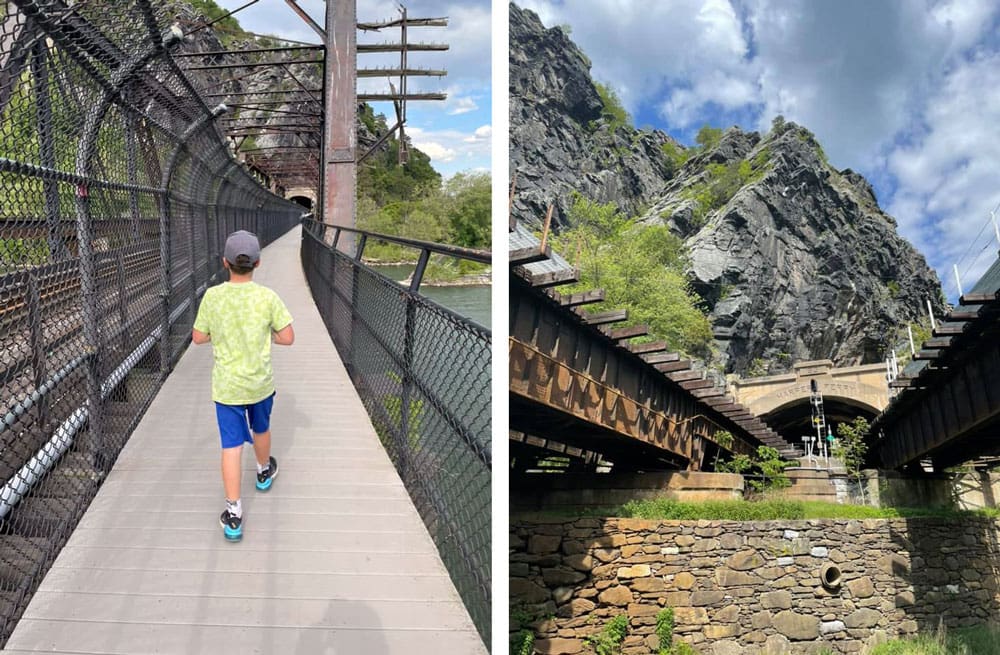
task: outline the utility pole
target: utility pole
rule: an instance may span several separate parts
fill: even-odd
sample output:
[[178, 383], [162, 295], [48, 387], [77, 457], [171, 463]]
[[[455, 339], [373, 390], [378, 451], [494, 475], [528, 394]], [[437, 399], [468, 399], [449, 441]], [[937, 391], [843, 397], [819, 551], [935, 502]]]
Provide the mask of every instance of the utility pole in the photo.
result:
[[827, 427], [823, 405], [823, 399], [817, 380], [811, 378], [810, 383], [810, 399], [812, 414], [812, 423], [816, 431], [817, 441], [820, 448], [819, 456], [826, 460], [826, 465], [829, 469], [828, 446], [827, 439], [824, 433]]

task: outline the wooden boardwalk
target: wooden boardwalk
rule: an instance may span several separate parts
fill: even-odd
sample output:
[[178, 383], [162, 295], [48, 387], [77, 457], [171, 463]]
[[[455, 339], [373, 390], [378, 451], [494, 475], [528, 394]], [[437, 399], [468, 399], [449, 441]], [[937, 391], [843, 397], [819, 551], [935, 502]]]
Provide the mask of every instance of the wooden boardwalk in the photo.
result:
[[218, 519], [223, 507], [219, 440], [210, 393], [211, 348], [190, 346], [131, 438], [98, 495], [42, 583], [7, 644], [4, 653], [146, 653], [383, 654], [478, 654], [486, 651], [404, 487], [380, 443], [312, 301], [299, 261], [300, 231], [298, 227], [264, 250], [256, 280], [280, 293], [294, 317], [296, 345], [272, 349], [277, 393], [272, 420], [272, 451], [280, 465], [272, 491], [256, 493], [252, 448], [243, 449], [244, 540], [226, 543]]

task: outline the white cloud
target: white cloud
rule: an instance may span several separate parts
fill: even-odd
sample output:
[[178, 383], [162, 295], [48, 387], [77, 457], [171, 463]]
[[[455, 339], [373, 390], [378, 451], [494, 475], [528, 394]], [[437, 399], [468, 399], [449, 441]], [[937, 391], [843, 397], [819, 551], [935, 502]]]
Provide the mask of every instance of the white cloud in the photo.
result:
[[492, 138], [492, 129], [490, 125], [485, 125], [476, 129], [471, 136], [467, 136], [462, 140], [467, 143], [487, 142]]
[[451, 98], [449, 95], [448, 104], [451, 107], [446, 111], [450, 115], [457, 115], [474, 111], [479, 107], [472, 98], [466, 97], [459, 97]]
[[434, 162], [446, 163], [454, 160], [457, 155], [456, 151], [433, 141], [418, 141], [414, 139], [413, 143], [415, 147], [427, 154]]
[[522, 5], [537, 12], [547, 27], [568, 23], [572, 28], [571, 38], [593, 61], [592, 73], [595, 79], [611, 84], [628, 110], [634, 113], [638, 105], [660, 99], [664, 88], [672, 84], [690, 88], [691, 94], [684, 104], [690, 106], [720, 100], [711, 84], [696, 89], [688, 82], [713, 74], [734, 77], [746, 75], [748, 45], [737, 13], [728, 0], [677, 0], [669, 3], [623, 2], [619, 0], [575, 0], [571, 3], [558, 3], [551, 0], [526, 0]]
[[773, 116], [782, 114], [815, 132], [834, 166], [858, 169], [874, 181], [882, 202], [897, 217], [901, 233], [921, 249], [945, 279], [952, 261], [961, 257], [1000, 198], [1000, 141], [993, 136], [1000, 119], [1000, 56], [996, 36], [1000, 6], [995, 0], [923, 0], [817, 2], [813, 0], [676, 0], [666, 4], [621, 0], [524, 0], [524, 6], [536, 10], [547, 26], [570, 24], [572, 38], [593, 61], [592, 76], [615, 87], [630, 113], [657, 111], [669, 129], [683, 130], [730, 115], [757, 123], [743, 127], [767, 129]]
[[[913, 230], [918, 247], [934, 255], [946, 287], [952, 286], [950, 265], [957, 264], [966, 281], [976, 280], [993, 259], [996, 248], [988, 215], [1000, 200], [1000, 144], [995, 137], [996, 127], [1000, 122], [1000, 53], [981, 53], [957, 65], [942, 79], [935, 95], [929, 98], [920, 115], [921, 129], [910, 141], [891, 150], [887, 157], [887, 169], [897, 181], [898, 189], [887, 209], [909, 230]], [[990, 251], [990, 256], [975, 257], [985, 248]]]
[[407, 128], [407, 132], [416, 147], [428, 154], [435, 165], [445, 163], [464, 164], [463, 168], [481, 165], [481, 161], [489, 160], [491, 143], [490, 126], [486, 125], [469, 132], [452, 129], [433, 130], [414, 127]]

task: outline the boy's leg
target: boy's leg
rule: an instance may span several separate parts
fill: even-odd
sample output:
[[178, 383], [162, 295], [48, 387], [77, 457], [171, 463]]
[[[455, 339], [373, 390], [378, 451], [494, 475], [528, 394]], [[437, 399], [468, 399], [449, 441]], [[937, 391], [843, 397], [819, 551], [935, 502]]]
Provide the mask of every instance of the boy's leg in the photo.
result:
[[222, 446], [221, 469], [226, 500], [226, 507], [220, 518], [226, 540], [237, 541], [242, 538], [242, 508], [240, 499], [242, 446], [245, 441], [249, 441], [251, 437], [247, 424], [245, 407], [226, 405], [216, 402], [216, 410]]
[[234, 503], [240, 499], [241, 469], [241, 461], [242, 445], [234, 447], [226, 448], [222, 448], [222, 475], [226, 499]]
[[260, 491], [267, 491], [270, 487], [274, 478], [277, 474], [277, 461], [270, 455], [271, 445], [270, 416], [273, 403], [273, 395], [251, 406], [248, 411], [248, 420], [253, 436], [253, 443], [258, 470], [256, 488]]
[[269, 429], [261, 433], [253, 432], [253, 445], [257, 462], [260, 468], [268, 466], [270, 458], [271, 434]]

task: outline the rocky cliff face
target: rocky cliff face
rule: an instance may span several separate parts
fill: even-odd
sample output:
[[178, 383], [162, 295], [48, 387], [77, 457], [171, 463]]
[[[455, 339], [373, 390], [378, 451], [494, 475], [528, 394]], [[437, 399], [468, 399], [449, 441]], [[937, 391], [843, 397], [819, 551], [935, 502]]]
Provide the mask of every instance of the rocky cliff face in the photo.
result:
[[603, 104], [589, 73], [590, 61], [560, 28], [546, 29], [534, 13], [511, 4], [510, 9], [510, 136], [511, 174], [516, 176], [515, 215], [526, 223], [537, 224], [543, 219], [550, 203], [554, 205], [554, 219], [557, 225], [563, 222], [575, 191], [596, 202], [613, 202], [629, 213], [636, 213], [657, 196], [669, 174], [667, 164], [660, 153], [661, 144], [673, 140], [661, 131], [637, 131], [627, 126], [615, 129], [601, 118]]
[[574, 191], [598, 202], [613, 202], [647, 224], [664, 223], [685, 240], [690, 256], [690, 280], [705, 302], [718, 354], [712, 363], [729, 373], [752, 375], [783, 372], [798, 360], [832, 359], [838, 366], [881, 361], [901, 326], [924, 316], [927, 298], [942, 312], [940, 283], [922, 256], [896, 232], [895, 221], [879, 209], [873, 190], [859, 173], [831, 168], [811, 132], [793, 123], [779, 123], [766, 135], [729, 128], [713, 146], [687, 151], [688, 159], [674, 168], [659, 147], [670, 138], [661, 132], [638, 131], [626, 125], [611, 133], [605, 126], [589, 131], [586, 124], [600, 114], [600, 100], [589, 77], [587, 59], [560, 29], [545, 29], [534, 14], [511, 5], [511, 170], [519, 172], [514, 216], [530, 222], [553, 199], [564, 213]]
[[[188, 71], [188, 75], [199, 89], [207, 89], [214, 94], [262, 93], [258, 96], [229, 96], [231, 106], [226, 118], [240, 117], [242, 125], [255, 124], [280, 124], [313, 122], [321, 129], [319, 116], [310, 119], [309, 115], [322, 113], [322, 94], [313, 92], [314, 99], [306, 98], [306, 94], [298, 94], [298, 100], [268, 107], [269, 110], [243, 107], [238, 105], [256, 106], [276, 98], [286, 99], [290, 96], [267, 95], [274, 90], [321, 89], [324, 85], [321, 63], [295, 63], [296, 59], [315, 58], [317, 53], [270, 52], [264, 54], [239, 52], [280, 44], [278, 39], [259, 41], [250, 35], [225, 45], [210, 27], [195, 31], [180, 44], [178, 52], [188, 54], [228, 50], [234, 53], [225, 57], [215, 56], [204, 60], [191, 58], [186, 62], [235, 64], [262, 61], [287, 61], [287, 66], [248, 67], [236, 66], [231, 68]], [[320, 132], [303, 130], [295, 133], [290, 131], [262, 133], [254, 137], [252, 142], [242, 144], [243, 148], [258, 148], [267, 149], [288, 146], [306, 146], [318, 149], [322, 146]], [[187, 28], [204, 24], [208, 19], [185, 2], [178, 0], [168, 4], [164, 10]], [[367, 150], [380, 137], [362, 119], [357, 124], [359, 153]], [[205, 100], [211, 106], [224, 100], [222, 96]], [[369, 121], [376, 128], [385, 129], [385, 125]], [[359, 117], [364, 114], [364, 104], [359, 106]], [[257, 158], [267, 158], [258, 153]], [[300, 112], [306, 116], [296, 116]]]

